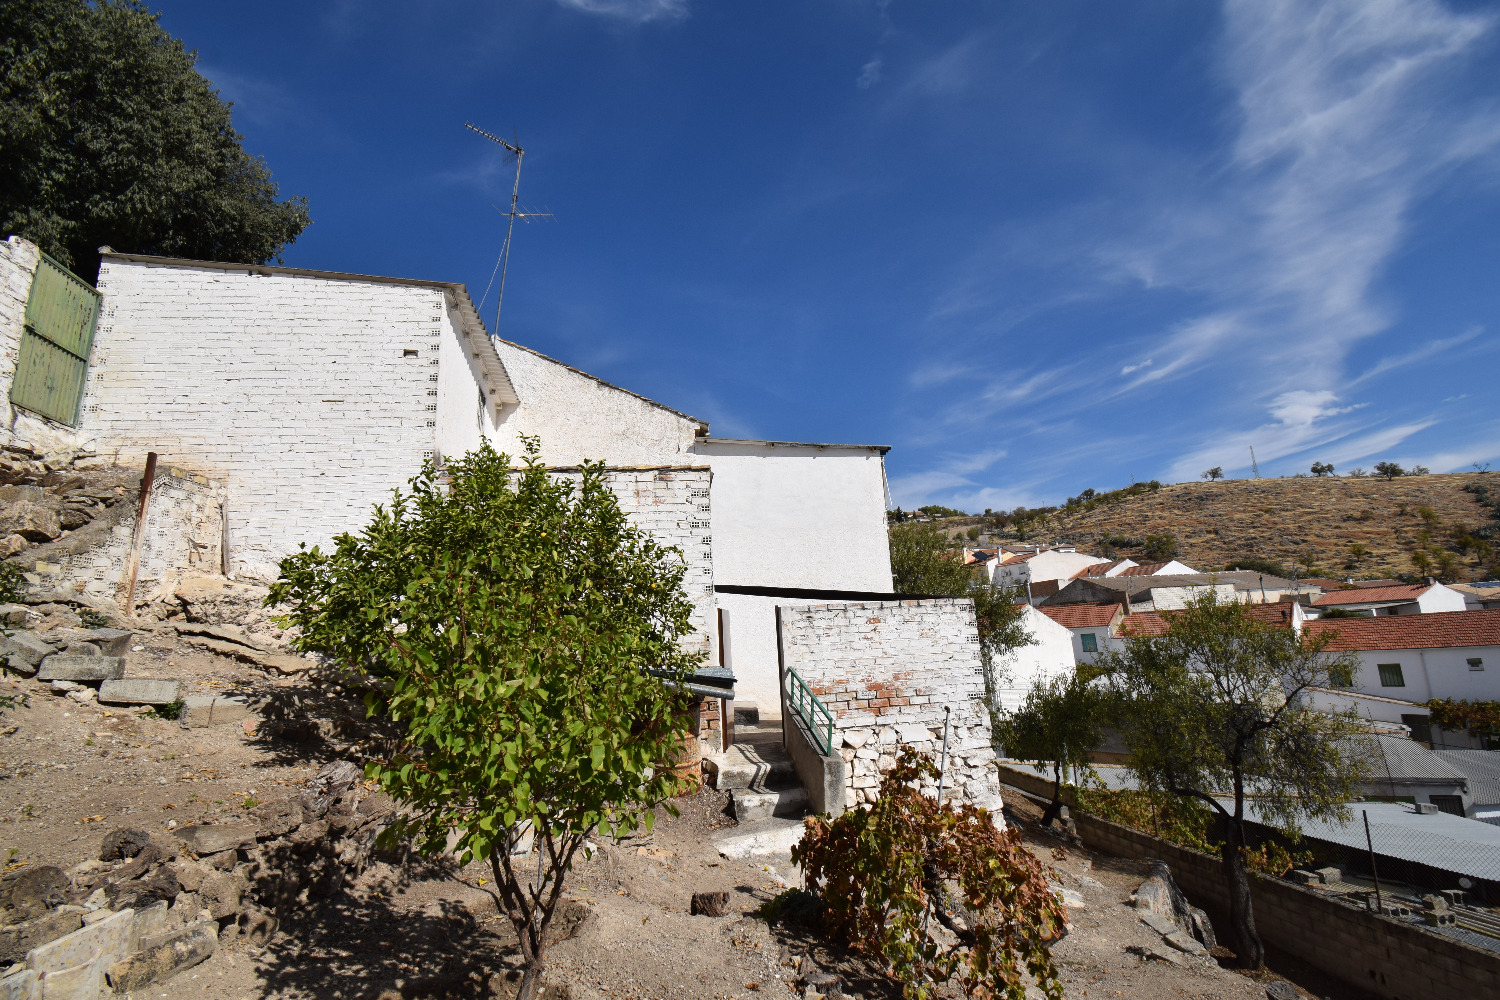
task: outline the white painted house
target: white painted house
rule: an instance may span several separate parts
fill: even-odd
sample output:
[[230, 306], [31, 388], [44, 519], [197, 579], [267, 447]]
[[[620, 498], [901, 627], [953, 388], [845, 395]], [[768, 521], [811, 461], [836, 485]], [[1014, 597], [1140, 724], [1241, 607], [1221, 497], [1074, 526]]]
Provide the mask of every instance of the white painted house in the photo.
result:
[[[155, 451], [162, 466], [203, 478], [221, 492], [221, 568], [239, 578], [272, 580], [282, 557], [366, 524], [372, 505], [384, 502], [428, 461], [461, 455], [483, 441], [518, 457], [524, 436], [540, 437], [542, 459], [563, 475], [585, 460], [601, 460], [624, 510], [663, 542], [683, 550], [698, 646], [709, 657], [740, 665], [753, 698], [777, 704], [773, 602], [726, 593], [724, 624], [714, 586], [891, 593], [883, 447], [713, 439], [707, 423], [537, 353], [488, 335], [463, 284], [280, 267], [182, 260], [104, 252], [96, 292], [71, 278], [81, 302], [98, 302], [98, 325], [66, 360], [75, 394], [44, 415], [17, 396], [19, 361], [56, 347], [28, 312], [39, 269], [62, 281], [31, 244], [14, 237], [0, 245], [0, 339], [10, 418], [0, 437], [64, 459], [81, 453], [130, 468]], [[76, 575], [87, 568], [64, 566], [56, 571]], [[731, 650], [720, 649], [721, 624]]]
[[780, 717], [776, 606], [785, 604], [891, 597], [892, 584], [886, 516], [885, 446], [824, 444], [735, 439], [700, 438], [694, 450], [713, 472], [712, 522], [719, 629], [736, 681], [737, 700], [755, 703], [763, 718]]
[[[1310, 620], [1303, 628], [1310, 634], [1332, 634], [1330, 650], [1355, 652], [1360, 663], [1347, 696], [1332, 691], [1319, 700], [1340, 707], [1354, 705], [1361, 715], [1379, 721], [1412, 723], [1404, 716], [1427, 713], [1419, 704], [1432, 699], [1500, 701], [1500, 609], [1407, 615]], [[1391, 701], [1372, 701], [1360, 695], [1374, 696]]]
[[1329, 591], [1318, 596], [1312, 602], [1313, 608], [1320, 611], [1336, 608], [1368, 616], [1423, 614], [1462, 611], [1466, 609], [1466, 595], [1440, 583], [1430, 582], [1425, 584], [1403, 584], [1381, 587], [1354, 587]]
[[1007, 713], [1019, 708], [1033, 684], [1039, 682], [1046, 683], [1072, 675], [1076, 668], [1073, 633], [1031, 605], [1025, 605], [1023, 623], [1033, 640], [1030, 644], [1018, 648], [993, 664], [998, 682], [995, 692], [997, 707]]
[[990, 579], [995, 585], [1009, 587], [1046, 584], [1069, 580], [1088, 567], [1111, 561], [1101, 557], [1079, 552], [1069, 545], [1019, 553], [1003, 551], [999, 561], [990, 566]]
[[1070, 633], [1074, 659], [1079, 663], [1093, 663], [1099, 655], [1114, 649], [1115, 630], [1125, 614], [1123, 604], [1111, 601], [1097, 601], [1057, 605], [1043, 605], [1036, 609]]

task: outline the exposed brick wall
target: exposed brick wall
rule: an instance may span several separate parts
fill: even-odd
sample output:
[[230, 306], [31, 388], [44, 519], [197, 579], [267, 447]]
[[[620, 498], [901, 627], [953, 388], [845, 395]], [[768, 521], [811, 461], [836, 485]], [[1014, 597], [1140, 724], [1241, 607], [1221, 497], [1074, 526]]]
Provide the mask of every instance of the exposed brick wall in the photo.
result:
[[852, 805], [873, 800], [881, 771], [894, 764], [896, 747], [903, 742], [937, 757], [942, 742], [945, 708], [952, 707], [947, 788], [961, 799], [987, 807], [998, 807], [999, 793], [973, 605], [969, 599], [948, 599], [835, 604], [782, 607], [782, 640], [786, 665], [798, 673], [834, 716], [835, 734], [848, 767], [847, 803]]
[[[1500, 996], [1500, 954], [1477, 948], [1420, 926], [1379, 915], [1291, 883], [1252, 875], [1252, 896], [1256, 928], [1263, 941], [1353, 985], [1393, 1000], [1419, 1000], [1423, 998]], [[1228, 907], [1220, 860], [1094, 817], [1074, 813], [1080, 837], [1089, 848], [1124, 858], [1156, 857], [1166, 862], [1189, 899], [1221, 921]]]

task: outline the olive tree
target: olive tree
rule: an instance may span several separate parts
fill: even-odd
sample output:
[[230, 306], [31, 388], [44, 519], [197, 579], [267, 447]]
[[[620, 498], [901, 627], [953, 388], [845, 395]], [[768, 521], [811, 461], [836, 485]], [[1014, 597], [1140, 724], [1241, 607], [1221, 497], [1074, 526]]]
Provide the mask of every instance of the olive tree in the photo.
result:
[[1368, 747], [1355, 735], [1362, 731], [1354, 714], [1329, 714], [1312, 707], [1307, 698], [1309, 688], [1347, 686], [1354, 672], [1353, 654], [1330, 655], [1331, 633], [1305, 634], [1258, 620], [1244, 604], [1221, 601], [1211, 591], [1170, 616], [1164, 636], [1125, 636], [1124, 647], [1100, 657], [1096, 664], [1107, 672], [1117, 700], [1115, 722], [1130, 752], [1129, 766], [1144, 788], [1203, 802], [1223, 823], [1222, 865], [1228, 891], [1231, 942], [1241, 964], [1254, 970], [1264, 965], [1264, 949], [1255, 929], [1246, 861], [1246, 803], [1253, 798], [1258, 819], [1295, 834], [1298, 818], [1347, 818], [1346, 806], [1366, 772]]
[[1102, 743], [1107, 716], [1107, 702], [1104, 693], [1088, 681], [1089, 674], [1076, 671], [1070, 675], [1034, 682], [1021, 706], [997, 721], [994, 737], [1010, 757], [1040, 765], [1051, 765], [1054, 779], [1053, 797], [1042, 818], [1043, 825], [1051, 823], [1061, 810], [1064, 769], [1092, 770], [1091, 752]]
[[[678, 684], [697, 662], [678, 642], [690, 628], [681, 557], [627, 522], [597, 465], [585, 464], [576, 480], [553, 476], [542, 467], [532, 438], [521, 470], [486, 444], [440, 472], [428, 467], [357, 535], [341, 535], [329, 554], [314, 548], [286, 558], [268, 600], [291, 608], [283, 621], [300, 629], [299, 648], [328, 654], [348, 670], [384, 679], [388, 693], [366, 698], [370, 710], [398, 723], [404, 737], [395, 751], [366, 770], [404, 809], [390, 837], [411, 836], [425, 854], [454, 850], [461, 863], [484, 860], [494, 874], [498, 903], [518, 935], [525, 967], [519, 997], [528, 1000], [539, 990], [547, 931], [574, 856], [599, 827], [616, 835], [652, 825], [653, 809], [684, 789], [671, 767], [689, 724], [686, 695]], [[537, 861], [515, 858], [525, 835], [533, 835]]]

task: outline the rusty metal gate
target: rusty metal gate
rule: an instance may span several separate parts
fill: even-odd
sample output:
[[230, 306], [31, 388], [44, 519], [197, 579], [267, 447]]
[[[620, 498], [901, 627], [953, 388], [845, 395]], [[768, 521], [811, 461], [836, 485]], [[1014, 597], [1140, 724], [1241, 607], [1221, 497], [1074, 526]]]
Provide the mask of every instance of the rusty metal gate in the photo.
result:
[[35, 273], [27, 303], [24, 326], [10, 397], [11, 403], [64, 423], [76, 426], [99, 309], [100, 293], [46, 255], [42, 255]]

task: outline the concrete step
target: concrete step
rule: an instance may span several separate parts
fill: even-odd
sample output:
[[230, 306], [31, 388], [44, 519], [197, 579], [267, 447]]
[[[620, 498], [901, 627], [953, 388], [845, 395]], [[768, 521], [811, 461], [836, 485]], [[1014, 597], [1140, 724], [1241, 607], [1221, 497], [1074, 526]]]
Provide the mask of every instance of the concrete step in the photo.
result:
[[727, 751], [709, 758], [707, 762], [710, 781], [719, 790], [745, 789], [760, 792], [796, 785], [797, 781], [791, 757], [779, 743], [737, 743]]
[[745, 789], [735, 789], [731, 791], [731, 806], [734, 817], [741, 824], [756, 822], [774, 817], [799, 818], [806, 814], [808, 803], [807, 791], [800, 785], [776, 790], [756, 791]]
[[745, 827], [737, 828], [734, 835], [715, 839], [712, 844], [725, 858], [743, 858], [757, 855], [786, 853], [802, 838], [805, 828], [800, 820], [773, 818]]
[[760, 714], [758, 704], [752, 701], [737, 701], [732, 704], [733, 716], [733, 722], [737, 729], [742, 726], [756, 726], [760, 720]]

